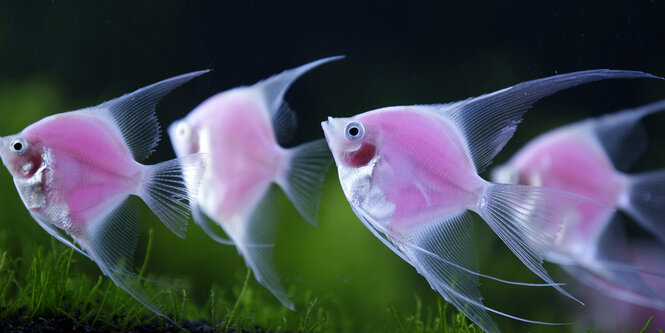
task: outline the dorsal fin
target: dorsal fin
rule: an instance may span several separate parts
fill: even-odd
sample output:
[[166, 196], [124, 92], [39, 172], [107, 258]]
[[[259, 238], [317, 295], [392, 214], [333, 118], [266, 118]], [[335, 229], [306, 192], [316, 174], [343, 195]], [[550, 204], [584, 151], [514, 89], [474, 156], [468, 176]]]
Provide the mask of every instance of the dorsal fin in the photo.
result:
[[277, 141], [280, 146], [284, 146], [292, 140], [295, 134], [295, 130], [297, 126], [297, 119], [294, 111], [290, 107], [287, 102], [284, 101], [279, 108], [279, 109], [273, 117], [273, 125], [275, 134]]
[[455, 122], [463, 133], [471, 156], [478, 172], [482, 172], [491, 162], [493, 158], [505, 145], [515, 132], [517, 125], [521, 122], [523, 114], [538, 100], [562, 90], [582, 84], [605, 79], [632, 78], [662, 78], [646, 73], [635, 71], [600, 69], [568, 73], [525, 82], [488, 94], [453, 103], [433, 106], [438, 114], [445, 116]]
[[91, 109], [115, 124], [122, 134], [123, 138], [136, 160], [145, 160], [153, 151], [160, 139], [160, 130], [155, 111], [157, 103], [172, 90], [192, 79], [210, 70], [202, 70], [181, 75], [167, 79], [139, 89], [133, 92], [103, 103]]
[[616, 168], [620, 170], [625, 170], [629, 168], [646, 149], [647, 141], [647, 135], [642, 123], [639, 121], [646, 116], [658, 112], [665, 111], [665, 99], [657, 102], [635, 108], [627, 109], [599, 117], [594, 123], [593, 129], [598, 139], [604, 148]]
[[252, 88], [261, 90], [266, 101], [275, 130], [275, 134], [280, 144], [288, 140], [295, 127], [295, 117], [292, 111], [284, 101], [284, 95], [291, 85], [296, 80], [305, 73], [314, 68], [326, 63], [342, 59], [345, 56], [335, 56], [317, 60], [300, 66], [295, 68], [289, 69], [258, 82]]
[[289, 69], [258, 82], [254, 86], [254, 87], [262, 90], [272, 116], [276, 114], [283, 102], [283, 98], [286, 92], [292, 83], [305, 73], [314, 68], [326, 63], [344, 58], [344, 56], [335, 56], [317, 60], [300, 66], [295, 68]]

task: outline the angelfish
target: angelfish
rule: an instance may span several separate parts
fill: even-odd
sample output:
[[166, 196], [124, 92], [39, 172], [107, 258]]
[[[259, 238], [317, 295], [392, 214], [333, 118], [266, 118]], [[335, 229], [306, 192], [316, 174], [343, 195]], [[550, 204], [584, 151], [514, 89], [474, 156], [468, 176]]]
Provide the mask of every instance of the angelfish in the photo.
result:
[[[573, 194], [539, 187], [495, 184], [484, 180], [478, 175], [511, 138], [524, 112], [539, 99], [561, 90], [585, 83], [610, 78], [651, 78], [650, 74], [632, 71], [590, 70], [529, 81], [492, 93], [448, 104], [387, 107], [362, 113], [349, 118], [330, 118], [322, 123], [324, 133], [335, 160], [342, 189], [354, 212], [375, 236], [425, 277], [431, 286], [486, 332], [499, 332], [498, 328], [487, 311], [529, 322], [535, 322], [506, 314], [485, 306], [477, 286], [479, 277], [493, 278], [479, 273], [470, 234], [472, 210], [480, 216], [526, 266], [546, 282], [569, 297], [574, 298], [554, 282], [542, 266], [543, 250], [554, 241], [561, 224], [578, 206], [591, 200]], [[529, 284], [499, 280], [515, 284]]]
[[[272, 263], [276, 221], [274, 183], [282, 188], [295, 207], [308, 222], [314, 224], [318, 203], [319, 190], [325, 173], [332, 161], [325, 140], [321, 139], [286, 149], [279, 144], [295, 133], [295, 117], [293, 112], [283, 100], [284, 95], [292, 83], [304, 73], [318, 66], [342, 57], [331, 57], [312, 62], [283, 72], [250, 86], [237, 87], [217, 94], [207, 99], [189, 113], [186, 117], [171, 124], [168, 130], [176, 155], [182, 157], [198, 153], [210, 154], [201, 184], [195, 189], [199, 194], [198, 200], [191, 203], [194, 219], [210, 237], [221, 243], [235, 245], [239, 253], [252, 270], [257, 281], [270, 290], [281, 303], [293, 310], [294, 306], [283, 287]], [[224, 238], [222, 231], [231, 239]]]
[[614, 221], [615, 210], [621, 210], [665, 244], [665, 170], [660, 170], [631, 174], [622, 173], [617, 169], [626, 169], [639, 157], [646, 147], [646, 135], [640, 120], [645, 116], [665, 110], [665, 100], [632, 109], [623, 110], [596, 118], [591, 118], [554, 129], [538, 136], [526, 144], [504, 165], [495, 167], [492, 171], [493, 180], [498, 182], [540, 186], [559, 189], [585, 196], [605, 205], [585, 205], [579, 208], [579, 218], [567, 222], [557, 240], [547, 251], [545, 259], [560, 265], [581, 281], [607, 295], [626, 301], [655, 308], [665, 309], [665, 296], [653, 291], [642, 279], [639, 274], [642, 269], [634, 265], [635, 258], [631, 258], [623, 248], [625, 233]]
[[141, 198], [169, 229], [180, 237], [184, 237], [190, 208], [184, 200], [194, 200], [193, 192], [186, 188], [185, 182], [198, 182], [204, 166], [203, 157], [196, 156], [168, 161], [154, 165], [144, 165], [137, 162], [148, 157], [159, 142], [160, 130], [154, 110], [157, 104], [169, 91], [208, 71], [198, 71], [170, 78], [93, 107], [48, 116], [30, 125], [17, 134], [0, 138], [0, 157], [11, 174], [21, 199], [35, 221], [52, 236], [95, 262], [106, 276], [155, 313], [173, 322], [153, 304], [138, 282], [138, 277], [132, 271], [133, 258], [140, 231], [132, 195]]

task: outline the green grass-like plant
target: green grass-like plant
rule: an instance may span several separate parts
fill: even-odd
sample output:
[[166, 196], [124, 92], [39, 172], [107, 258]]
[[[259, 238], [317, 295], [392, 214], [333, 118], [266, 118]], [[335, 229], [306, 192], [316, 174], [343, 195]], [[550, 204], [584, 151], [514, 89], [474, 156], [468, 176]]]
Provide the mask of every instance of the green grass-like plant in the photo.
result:
[[[416, 294], [415, 299], [415, 310], [413, 314], [410, 314], [403, 318], [399, 315], [395, 307], [391, 305], [387, 310], [387, 316], [392, 319], [392, 324], [398, 328], [391, 330], [402, 333], [410, 332], [419, 333], [482, 333], [483, 331], [475, 325], [466, 320], [465, 316], [439, 297], [437, 301], [436, 311], [431, 311], [434, 309], [423, 309], [422, 301]], [[387, 323], [386, 331], [391, 331], [390, 323]]]
[[[19, 323], [46, 322], [53, 318], [66, 318], [73, 325], [103, 330], [126, 331], [149, 325], [151, 330], [179, 331], [179, 329], [152, 313], [109, 279], [101, 275], [95, 277], [75, 269], [79, 255], [53, 240], [50, 248], [38, 247], [31, 258], [14, 258], [0, 245], [0, 328], [6, 322], [13, 322], [16, 329], [27, 329]], [[181, 288], [179, 281], [172, 287], [145, 279], [141, 282], [149, 295], [155, 295], [153, 301], [185, 329], [197, 327], [205, 330], [226, 332], [235, 331], [255, 332], [260, 331], [285, 331], [306, 333], [339, 331], [337, 320], [311, 292], [306, 292], [304, 298], [309, 300], [300, 311], [292, 312], [274, 302], [266, 302], [266, 293], [251, 284], [251, 274], [248, 270], [243, 278], [238, 277], [238, 288], [232, 293], [232, 297], [218, 297], [218, 295], [229, 295], [228, 291], [213, 286], [206, 304], [198, 304], [187, 297], [186, 288]], [[439, 299], [438, 309], [423, 309], [421, 299], [416, 296], [416, 308], [414, 314], [402, 315], [391, 305], [386, 312], [390, 315], [383, 330], [398, 332], [460, 332], [471, 333], [482, 332], [446, 303]], [[146, 255], [138, 272], [144, 275], [150, 259], [152, 232], [150, 233]]]

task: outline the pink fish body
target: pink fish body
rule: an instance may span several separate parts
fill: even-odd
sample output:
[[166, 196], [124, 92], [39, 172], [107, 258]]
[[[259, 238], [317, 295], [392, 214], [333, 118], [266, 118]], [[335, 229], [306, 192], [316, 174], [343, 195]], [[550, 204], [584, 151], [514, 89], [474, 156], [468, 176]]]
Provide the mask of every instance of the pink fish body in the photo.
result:
[[[381, 133], [381, 144], [370, 139], [358, 149], [339, 156], [345, 165], [361, 167], [374, 162], [370, 159], [378, 156], [387, 163], [381, 163], [377, 160], [374, 166], [372, 183], [388, 185], [380, 188], [383, 204], [391, 209], [383, 210], [373, 217], [379, 221], [385, 220], [389, 211], [391, 223], [383, 222], [387, 228], [397, 231], [410, 229], [421, 225], [422, 216], [442, 214], [440, 207], [446, 207], [451, 213], [473, 207], [484, 187], [484, 181], [478, 175], [462, 142], [453, 128], [432, 114], [423, 111], [418, 107], [389, 107], [360, 115], [355, 118], [364, 127], [365, 133]], [[373, 200], [357, 201], [358, 206], [373, 212]], [[363, 183], [343, 182], [343, 186], [359, 186]], [[347, 187], [344, 192], [353, 193], [359, 189]]]
[[[632, 175], [618, 171], [615, 165], [625, 166], [631, 164], [643, 150], [646, 140], [640, 121], [643, 117], [656, 112], [665, 111], [665, 100], [637, 108], [618, 112], [601, 117], [589, 119], [555, 129], [541, 135], [528, 143], [513, 156], [508, 163], [493, 170], [494, 181], [541, 186], [563, 190], [585, 196], [603, 204], [604, 206], [585, 204], [578, 208], [578, 217], [565, 223], [558, 239], [548, 251], [547, 258], [551, 261], [559, 263], [584, 282], [620, 299], [658, 308], [665, 308], [665, 297], [646, 288], [636, 271], [618, 271], [613, 266], [619, 262], [622, 267], [635, 261], [614, 249], [624, 242], [621, 230], [610, 227], [616, 209], [623, 210], [643, 227], [665, 242], [665, 228], [662, 217], [665, 212], [665, 170]], [[619, 289], [632, 290], [635, 294], [627, 297], [628, 291]]]
[[143, 165], [135, 160], [147, 158], [159, 140], [159, 129], [154, 112], [157, 102], [171, 90], [204, 72], [202, 71], [171, 78], [94, 107], [49, 116], [29, 126], [18, 134], [1, 138], [0, 156], [12, 175], [21, 199], [35, 220], [50, 234], [96, 262], [104, 274], [154, 312], [168, 319], [149, 299], [141, 289], [132, 273], [133, 252], [138, 240], [138, 222], [132, 211], [130, 196], [137, 196], [144, 200], [148, 205], [173, 232], [183, 238], [187, 220], [188, 206], [181, 201], [193, 198], [191, 192], [186, 190], [185, 181], [197, 183], [204, 164], [199, 156], [183, 160], [173, 160], [151, 166]]
[[[104, 120], [75, 113], [66, 113], [44, 119], [26, 128], [21, 135], [30, 145], [29, 152], [25, 155], [28, 165], [15, 165], [22, 169], [13, 171], [29, 178], [41, 175], [41, 181], [50, 182], [50, 186], [44, 187], [45, 191], [34, 191], [35, 197], [26, 197], [26, 206], [33, 208], [32, 212], [58, 222], [58, 227], [77, 237], [85, 237], [86, 225], [96, 217], [104, 214], [107, 209], [130, 194], [136, 194], [145, 170], [133, 157], [114, 128]], [[52, 214], [53, 206], [63, 206], [67, 213], [60, 217]], [[46, 169], [38, 170], [41, 165], [49, 165]]]
[[[201, 196], [201, 201], [211, 200], [215, 203], [200, 206], [213, 207], [209, 215], [217, 216], [226, 222], [247, 214], [249, 209], [256, 205], [257, 201], [266, 190], [272, 180], [277, 179], [278, 173], [282, 168], [285, 152], [276, 142], [271, 120], [262, 97], [252, 90], [232, 91], [223, 96], [210, 99], [192, 111], [192, 116], [187, 118], [199, 140], [199, 147], [197, 151], [212, 153], [210, 163], [215, 166], [206, 176], [209, 186], [201, 186], [211, 192]], [[224, 110], [233, 110], [225, 113]]]
[[[271, 184], [279, 185], [307, 221], [314, 224], [320, 186], [331, 159], [324, 140], [318, 140], [288, 149], [282, 147], [279, 142], [295, 131], [293, 114], [283, 101], [283, 97], [290, 85], [300, 76], [314, 67], [339, 58], [334, 57], [320, 60], [286, 71], [250, 86], [236, 88], [214, 95], [199, 105], [184, 118], [170, 125], [169, 132], [176, 154], [181, 157], [199, 153], [209, 154], [210, 158], [201, 182], [196, 189], [199, 194], [198, 200], [193, 203], [195, 221], [214, 239], [222, 243], [235, 245], [247, 264], [254, 272], [256, 279], [267, 288], [286, 306], [293, 309], [293, 303], [289, 300], [272, 263], [272, 258], [276, 218], [273, 209], [274, 191]], [[220, 236], [217, 225], [221, 228], [231, 240]], [[214, 225], [208, 224], [208, 218], [212, 220]]]
[[582, 244], [595, 239], [604, 228], [604, 224], [609, 221], [619, 203], [620, 195], [627, 187], [626, 179], [616, 171], [601, 146], [585, 133], [560, 132], [542, 140], [535, 141], [519, 153], [515, 160], [515, 168], [519, 175], [519, 184], [561, 189], [593, 199], [605, 205], [601, 206], [590, 204], [580, 207], [579, 224], [575, 226], [574, 232], [570, 232], [573, 228], [566, 228], [565, 233], [570, 235], [561, 238], [560, 249], [565, 251], [572, 250], [571, 246], [575, 244]]
[[[511, 137], [524, 112], [536, 101], [557, 91], [584, 83], [609, 78], [653, 77], [645, 73], [626, 71], [594, 70], [550, 77], [527, 82], [489, 94], [450, 104], [389, 107], [366, 112], [349, 118], [331, 118], [322, 124], [326, 139], [336, 161], [341, 186], [353, 210], [370, 231], [403, 259], [415, 267], [439, 293], [485, 331], [498, 333], [498, 328], [487, 312], [492, 312], [528, 322], [535, 322], [508, 315], [485, 306], [477, 288], [479, 276], [513, 284], [540, 286], [553, 286], [566, 295], [571, 296], [552, 280], [542, 266], [543, 250], [556, 239], [558, 228], [576, 213], [576, 208], [585, 203], [596, 204], [582, 197], [564, 192], [537, 187], [493, 184], [484, 180], [478, 175]], [[547, 283], [538, 285], [501, 280], [478, 272], [470, 231], [470, 210], [479, 214], [524, 264]]]

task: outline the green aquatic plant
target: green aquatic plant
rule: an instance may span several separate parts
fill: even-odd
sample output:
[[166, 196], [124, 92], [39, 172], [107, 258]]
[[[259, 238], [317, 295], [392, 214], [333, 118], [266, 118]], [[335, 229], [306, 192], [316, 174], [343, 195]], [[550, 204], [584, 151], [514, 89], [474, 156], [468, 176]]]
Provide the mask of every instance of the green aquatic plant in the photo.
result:
[[[643, 328], [638, 332], [640, 333], [644, 333], [648, 332], [649, 327], [650, 327], [652, 322], [654, 318], [652, 315], [647, 321]], [[659, 333], [663, 333], [663, 331], [662, 329], [658, 329], [657, 332]]]
[[[152, 321], [156, 318], [139, 303], [123, 290], [119, 288], [110, 280], [100, 275], [95, 278], [81, 272], [72, 272], [72, 265], [76, 262], [74, 250], [70, 248], [65, 249], [53, 239], [49, 251], [39, 246], [30, 260], [14, 258], [0, 245], [1, 258], [0, 267], [0, 321], [11, 319], [18, 322], [26, 322], [53, 317], [65, 317], [77, 325], [100, 326], [123, 330]], [[164, 302], [163, 306], [168, 313], [173, 313], [175, 318], [181, 318], [184, 309], [178, 306], [180, 298], [184, 297], [172, 297], [171, 302]], [[175, 288], [146, 283], [146, 287], [158, 298], [176, 293]], [[150, 250], [144, 260], [143, 268], [148, 262]]]
[[[101, 275], [96, 276], [78, 270], [77, 254], [70, 248], [66, 248], [53, 239], [49, 248], [37, 247], [31, 258], [14, 258], [0, 243], [0, 329], [10, 323], [17, 329], [28, 330], [30, 323], [38, 322], [42, 325], [66, 325], [121, 331], [133, 330], [139, 327], [155, 330], [179, 330], [147, 309], [109, 279]], [[260, 331], [292, 331], [306, 333], [340, 331], [339, 318], [327, 309], [320, 298], [307, 291], [302, 295], [306, 302], [298, 312], [292, 312], [273, 302], [266, 304], [270, 297], [260, 286], [250, 284], [251, 271], [246, 271], [244, 277], [237, 276], [237, 288], [231, 293], [216, 287], [211, 288], [208, 299], [204, 304], [198, 304], [188, 297], [187, 290], [180, 281], [175, 281], [172, 287], [142, 277], [142, 284], [164, 312], [168, 314], [185, 329], [200, 329], [226, 332], [235, 331], [255, 332]], [[425, 308], [417, 296], [414, 314], [401, 314], [391, 305], [388, 310], [390, 316], [386, 321], [385, 330], [400, 332], [464, 332], [473, 333], [481, 331], [440, 298], [437, 309]], [[153, 234], [150, 230], [145, 255], [138, 272], [145, 275], [151, 256]]]
[[403, 318], [399, 315], [395, 307], [391, 305], [387, 310], [388, 317], [392, 319], [392, 327], [390, 319], [387, 323], [386, 331], [393, 331], [403, 333], [411, 332], [418, 333], [482, 333], [481, 329], [466, 319], [464, 315], [451, 306], [448, 302], [445, 302], [442, 298], [438, 298], [436, 309], [426, 308], [424, 310], [421, 299], [416, 294], [415, 299], [415, 311]]

